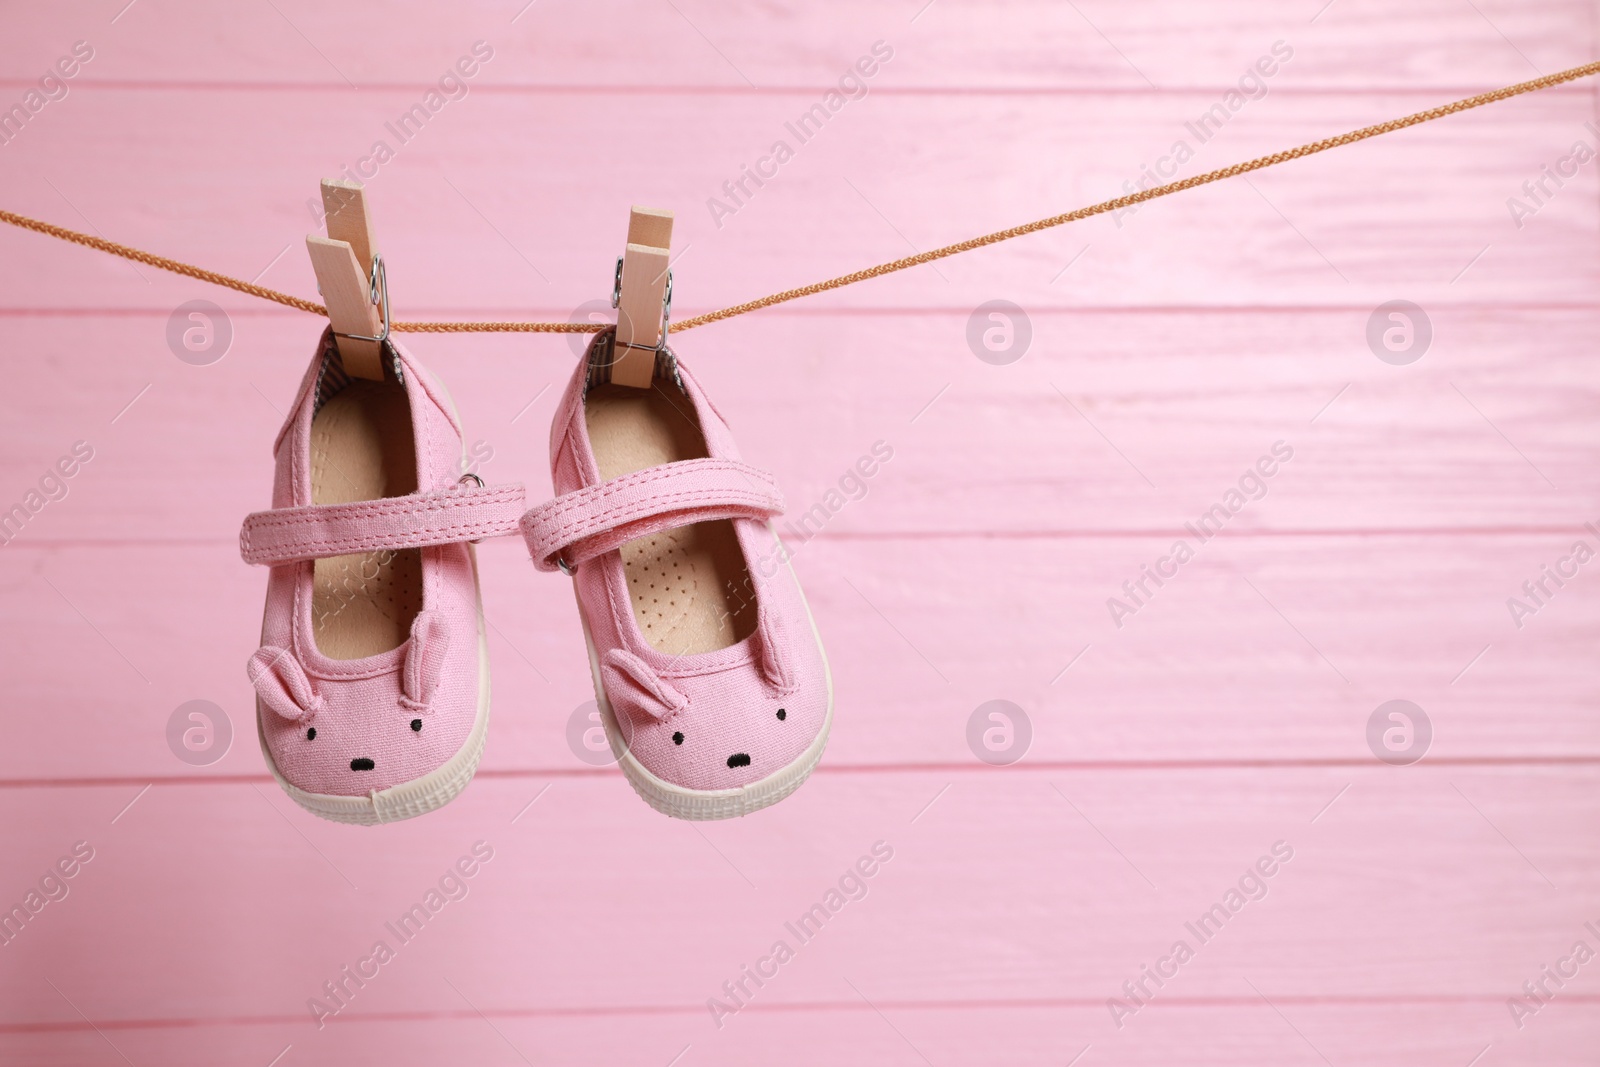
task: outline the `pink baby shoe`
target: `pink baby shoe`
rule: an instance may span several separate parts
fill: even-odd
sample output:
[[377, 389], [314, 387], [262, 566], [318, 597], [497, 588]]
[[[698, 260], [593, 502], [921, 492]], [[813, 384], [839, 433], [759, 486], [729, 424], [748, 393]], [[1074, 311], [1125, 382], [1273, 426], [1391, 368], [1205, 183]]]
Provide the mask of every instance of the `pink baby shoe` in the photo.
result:
[[393, 342], [385, 344], [381, 381], [349, 376], [330, 333], [325, 333], [277, 442], [273, 510], [248, 515], [240, 534], [243, 560], [270, 567], [261, 646], [246, 667], [257, 694], [258, 731], [265, 759], [282, 788], [305, 809], [334, 821], [372, 825], [417, 816], [451, 801], [473, 777], [484, 745], [489, 709], [489, 677], [473, 541], [514, 532], [525, 503], [522, 486], [485, 487], [475, 475], [463, 475], [461, 428], [446, 392]]
[[820, 760], [832, 719], [831, 676], [815, 625], [782, 545], [768, 521], [784, 507], [772, 475], [741, 462], [727, 425], [668, 348], [658, 354], [650, 388], [631, 388], [610, 381], [612, 332], [598, 334], [569, 385], [552, 426], [552, 475], [557, 497], [523, 516], [522, 529], [536, 566], [573, 576], [601, 716], [614, 754], [636, 792], [654, 808], [673, 817], [704, 820], [744, 815], [781, 800], [801, 784]]

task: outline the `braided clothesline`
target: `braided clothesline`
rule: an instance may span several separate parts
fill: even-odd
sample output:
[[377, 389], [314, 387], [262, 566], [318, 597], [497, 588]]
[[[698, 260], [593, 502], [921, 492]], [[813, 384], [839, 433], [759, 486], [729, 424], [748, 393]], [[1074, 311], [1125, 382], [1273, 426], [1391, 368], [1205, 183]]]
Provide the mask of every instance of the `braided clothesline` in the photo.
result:
[[[965, 252], [1127, 207], [1417, 125], [1461, 112], [1600, 73], [1600, 61], [1591, 63], [1480, 94], [1400, 118], [1370, 126], [1060, 214], [729, 307], [674, 322], [670, 327], [676, 333], [801, 298], [807, 297]], [[209, 270], [0, 209], [0, 221], [310, 313], [327, 316], [323, 305]], [[394, 322], [389, 327], [396, 332], [510, 332], [577, 333], [597, 332], [604, 326], [583, 322]]]

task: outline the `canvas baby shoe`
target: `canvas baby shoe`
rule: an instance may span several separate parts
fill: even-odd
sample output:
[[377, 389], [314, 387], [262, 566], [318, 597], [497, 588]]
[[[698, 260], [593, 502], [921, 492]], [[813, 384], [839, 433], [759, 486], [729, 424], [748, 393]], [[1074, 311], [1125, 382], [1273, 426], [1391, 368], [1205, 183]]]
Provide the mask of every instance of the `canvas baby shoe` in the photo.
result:
[[489, 679], [473, 540], [515, 532], [526, 501], [521, 486], [487, 487], [463, 470], [460, 425], [443, 388], [397, 345], [385, 342], [376, 379], [349, 376], [330, 332], [325, 333], [277, 442], [273, 509], [247, 516], [239, 538], [244, 561], [270, 567], [261, 645], [246, 667], [257, 694], [258, 732], [266, 761], [285, 792], [314, 814], [343, 823], [374, 824], [412, 817], [440, 807], [460, 792], [474, 774], [484, 745], [489, 709]]
[[572, 575], [603, 724], [618, 762], [638, 795], [662, 813], [685, 819], [717, 819], [747, 814], [783, 799], [802, 783], [821, 758], [831, 721], [832, 695], [829, 669], [809, 609], [769, 519], [783, 510], [773, 476], [741, 461], [729, 430], [691, 375], [663, 347], [648, 389], [615, 384], [609, 378], [613, 334], [598, 333], [565, 392], [552, 429], [552, 475], [557, 497], [523, 516], [522, 529], [536, 566]]

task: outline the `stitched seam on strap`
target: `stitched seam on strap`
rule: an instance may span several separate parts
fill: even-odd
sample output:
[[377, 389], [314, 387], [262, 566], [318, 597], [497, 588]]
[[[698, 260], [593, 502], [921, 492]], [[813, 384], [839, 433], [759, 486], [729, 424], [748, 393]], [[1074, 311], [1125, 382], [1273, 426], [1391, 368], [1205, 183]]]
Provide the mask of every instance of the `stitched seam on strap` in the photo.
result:
[[774, 488], [771, 492], [764, 492], [760, 489], [736, 486], [713, 486], [659, 493], [644, 500], [633, 502], [613, 503], [601, 510], [600, 506], [607, 503], [603, 497], [597, 496], [578, 501], [557, 500], [534, 520], [544, 525], [560, 524], [564, 528], [569, 528], [573, 520], [568, 516], [577, 511], [581, 519], [597, 521], [638, 508], [653, 508], [655, 504], [690, 498], [721, 497], [739, 503], [750, 501], [771, 503], [776, 511], [781, 497]]
[[[639, 503], [649, 509], [636, 512], [628, 507], [617, 507], [580, 522], [571, 522], [561, 526], [539, 523], [539, 530], [522, 529], [528, 538], [528, 546], [540, 557], [547, 557], [558, 550], [602, 537], [632, 523], [682, 512], [698, 504], [714, 504], [765, 513], [775, 511], [772, 499], [752, 494], [743, 499], [734, 499], [734, 495], [724, 490], [687, 490]], [[627, 517], [626, 522], [599, 522], [613, 517]]]
[[[297, 539], [288, 548], [334, 548], [344, 546], [358, 547], [369, 545], [376, 547], [428, 547], [416, 542], [416, 538], [430, 538], [437, 534], [451, 534], [468, 533], [477, 536], [488, 536], [496, 530], [506, 533], [515, 532], [515, 526], [506, 526], [502, 523], [479, 522], [440, 526], [423, 526], [404, 531], [361, 536], [351, 535], [342, 537]], [[271, 553], [273, 546], [268, 546], [264, 551]]]
[[[706, 472], [717, 474], [731, 474], [736, 472], [759, 481], [776, 496], [778, 492], [775, 479], [765, 472], [750, 466], [729, 461], [697, 460], [667, 464], [624, 475], [596, 486], [586, 487], [553, 499], [536, 511], [540, 521], [555, 521], [562, 512], [586, 508], [615, 494], [660, 480], [675, 480]], [[732, 492], [755, 492], [760, 491], [749, 487], [737, 487]], [[691, 466], [696, 469], [692, 470], [683, 469]]]
[[556, 550], [573, 565], [586, 561], [638, 538], [667, 529], [674, 529], [702, 522], [735, 519], [750, 519], [766, 514], [761, 510], [735, 504], [724, 507], [714, 505], [698, 508], [689, 516], [682, 509], [653, 514], [611, 526], [586, 536], [575, 537], [559, 545]]
[[[707, 461], [684, 461], [635, 472], [601, 484], [562, 495], [533, 510], [527, 518], [528, 526], [555, 526], [559, 529], [571, 529], [567, 513], [574, 511], [587, 512], [611, 495], [650, 481], [687, 477], [695, 473], [680, 469], [688, 465]], [[725, 461], [710, 461], [721, 467], [714, 473], [725, 474], [737, 472], [752, 475], [762, 483], [762, 487], [736, 486], [730, 488], [710, 487], [703, 489], [683, 490], [654, 497], [653, 501], [667, 501], [684, 498], [684, 494], [725, 493], [741, 502], [752, 500], [780, 505], [781, 497], [774, 478], [759, 469]], [[594, 512], [591, 518], [598, 519], [611, 516], [630, 505], [618, 505], [609, 510]], [[634, 506], [649, 506], [652, 501], [643, 501]], [[649, 474], [648, 480], [639, 476]]]
[[[341, 555], [360, 550], [387, 548], [420, 548], [518, 532], [515, 524], [501, 519], [497, 522], [466, 523], [447, 526], [427, 526], [396, 533], [337, 539], [298, 539], [289, 545], [270, 545], [258, 550], [246, 540], [244, 545], [247, 561], [267, 563], [297, 561], [309, 558], [324, 558], [328, 555]], [[282, 554], [286, 548], [289, 554]]]
[[[418, 522], [408, 526], [401, 532], [407, 534], [425, 532], [431, 530], [449, 531], [466, 525], [495, 524], [504, 524], [510, 529], [515, 529], [517, 520], [513, 518], [497, 518], [490, 516], [479, 516], [449, 524], [440, 525], [436, 521], [444, 516], [425, 516], [429, 521]], [[254, 530], [255, 534], [268, 533], [281, 535], [299, 528], [315, 529], [329, 525], [341, 524], [341, 520], [336, 518], [331, 521], [325, 519], [315, 522], [296, 523], [292, 526], [283, 526]], [[395, 536], [395, 532], [379, 532], [372, 534], [351, 534], [337, 535], [335, 539], [349, 539], [366, 540], [369, 536], [376, 537]], [[424, 519], [424, 515], [419, 513], [414, 515], [400, 514], [385, 517]], [[299, 536], [291, 539], [299, 542]]]
[[[554, 566], [555, 557], [563, 551], [613, 535], [631, 525], [651, 519], [667, 518], [694, 507], [718, 506], [761, 514], [777, 514], [783, 510], [782, 497], [772, 474], [733, 460], [702, 459], [673, 462], [629, 473], [602, 483], [565, 493], [526, 513], [519, 524], [533, 556], [542, 568]], [[659, 489], [641, 499], [613, 502], [609, 498], [655, 484], [713, 476], [720, 484], [665, 493]], [[680, 525], [690, 525], [699, 520], [691, 516]], [[745, 484], [736, 484], [733, 475], [738, 475]]]
[[754, 475], [762, 481], [773, 482], [773, 478], [766, 472], [752, 466], [731, 460], [699, 459], [671, 462], [624, 474], [595, 486], [591, 486], [557, 498], [558, 502], [568, 496], [591, 494], [604, 495], [637, 484], [661, 479], [687, 476], [695, 471], [710, 470], [721, 473], [735, 470]]
[[[481, 515], [510, 506], [520, 508], [525, 494], [521, 485], [482, 490], [470, 490], [331, 505], [318, 505], [252, 514], [246, 518], [240, 533], [241, 553], [249, 563], [278, 564], [366, 548], [419, 547], [514, 533], [520, 528], [516, 516]], [[404, 530], [306, 537], [304, 532], [328, 525], [373, 518], [413, 520]], [[469, 510], [475, 513], [469, 520], [443, 524], [438, 520], [457, 510]], [[260, 536], [269, 543], [259, 548], [254, 541]]]
[[503, 504], [514, 504], [525, 492], [520, 488], [497, 488], [492, 490], [470, 491], [459, 493], [396, 497], [373, 501], [363, 501], [332, 505], [315, 505], [254, 513], [246, 518], [245, 527], [265, 531], [304, 525], [314, 525], [347, 518], [394, 517], [417, 515], [463, 507], [491, 507]]
[[619, 516], [635, 514], [640, 518], [663, 514], [680, 509], [683, 504], [698, 502], [705, 503], [725, 503], [731, 506], [760, 506], [775, 501], [770, 497], [749, 490], [731, 490], [718, 487], [709, 487], [704, 489], [684, 490], [675, 493], [658, 495], [642, 501], [614, 505], [605, 510], [584, 514], [581, 522], [567, 521], [559, 525], [542, 517], [536, 520], [542, 530], [561, 535], [591, 525], [599, 526], [596, 532], [602, 532], [610, 524], [606, 521]]

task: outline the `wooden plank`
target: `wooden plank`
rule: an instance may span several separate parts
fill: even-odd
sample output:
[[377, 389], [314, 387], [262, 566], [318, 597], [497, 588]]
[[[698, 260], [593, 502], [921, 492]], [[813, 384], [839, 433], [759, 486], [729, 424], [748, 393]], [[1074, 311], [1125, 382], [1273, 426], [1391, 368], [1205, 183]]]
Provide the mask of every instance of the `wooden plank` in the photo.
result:
[[[78, 839], [90, 840], [96, 855], [8, 945], [0, 1032], [28, 1023], [78, 1024], [78, 1016], [39, 976], [45, 974], [96, 1020], [123, 1034], [133, 1019], [268, 1022], [283, 1042], [320, 1038], [308, 1001], [339, 970], [386, 939], [396, 954], [329, 1024], [324, 1036], [366, 1017], [460, 1015], [447, 978], [482, 1012], [657, 1017], [694, 1042], [719, 1037], [705, 1000], [782, 938], [796, 955], [751, 1001], [764, 1012], [808, 1013], [857, 999], [844, 980], [891, 1005], [1087, 1007], [1077, 1044], [1150, 1041], [1175, 1009], [1257, 1008], [1247, 982], [1294, 1003], [1472, 1005], [1483, 1041], [1515, 1035], [1503, 1000], [1584, 932], [1598, 880], [1587, 849], [1600, 817], [1594, 768], [1542, 770], [1406, 769], [1076, 773], [1046, 777], [998, 772], [952, 785], [940, 774], [815, 779], [790, 802], [754, 818], [697, 829], [650, 812], [617, 777], [539, 783], [484, 781], [436, 814], [373, 834], [312, 820], [275, 791], [246, 785], [156, 786], [118, 816], [137, 791], [130, 788], [5, 790], [0, 803], [16, 833], [9, 895]], [[1195, 957], [1119, 1030], [1104, 1002], [1177, 940], [1189, 940]], [[879, 840], [885, 853], [865, 889], [803, 941], [784, 926], [813, 905]], [[1187, 929], [1281, 841], [1263, 897], [1246, 903], [1204, 941]], [[477, 871], [404, 942], [388, 927], [480, 841]], [[719, 1033], [740, 1033], [750, 1020], [740, 1012]], [[624, 968], [613, 950], [633, 946]]]
[[[977, 360], [964, 340], [969, 314], [758, 316], [675, 336], [674, 345], [734, 425], [746, 458], [777, 475], [789, 508], [778, 527], [794, 542], [817, 536], [1068, 536], [1123, 533], [1177, 537], [1281, 440], [1295, 454], [1230, 525], [1248, 534], [1471, 529], [1580, 534], [1585, 522], [1600, 521], [1600, 433], [1590, 415], [1590, 342], [1599, 324], [1593, 312], [1449, 307], [1430, 314], [1437, 341], [1420, 362], [1401, 368], [1379, 361], [1365, 345], [1368, 312], [1034, 314], [1032, 344], [1019, 363], [996, 367]], [[0, 502], [16, 503], [77, 440], [88, 441], [95, 457], [17, 538], [17, 545], [103, 540], [233, 540], [242, 515], [262, 507], [270, 492], [270, 447], [321, 329], [313, 318], [231, 315], [232, 348], [220, 362], [199, 368], [181, 363], [167, 346], [165, 315], [137, 318], [0, 317], [0, 345], [34, 355], [26, 370], [35, 390], [26, 403], [0, 401]], [[402, 341], [449, 385], [465, 421], [467, 446], [485, 479], [526, 482], [535, 498], [548, 492], [547, 423], [575, 356], [567, 338], [408, 336]], [[77, 372], [75, 352], [118, 349], [124, 359], [88, 381]]]
[[[1000, 697], [1020, 704], [1034, 726], [1027, 762], [1042, 768], [1099, 764], [1369, 761], [1366, 723], [1381, 702], [1404, 697], [1421, 705], [1436, 725], [1430, 757], [1444, 760], [1600, 758], [1600, 725], [1590, 712], [1600, 691], [1588, 650], [1600, 631], [1600, 609], [1584, 572], [1518, 628], [1506, 602], [1566, 548], [1561, 536], [1224, 537], [1198, 554], [1118, 628], [1106, 603], [1171, 547], [1165, 538], [969, 540], [817, 539], [794, 556], [831, 657], [840, 717], [821, 773], [931, 766], [972, 774], [986, 772], [967, 744], [968, 721], [980, 704]], [[27, 746], [0, 747], [0, 779], [264, 774], [253, 736], [253, 696], [242, 666], [256, 644], [264, 576], [239, 562], [233, 544], [6, 547], [0, 554], [6, 592], [0, 615], [15, 650], [11, 689], [20, 706], [40, 709]], [[501, 708], [483, 765], [502, 773], [586, 772], [565, 741], [568, 717], [593, 695], [575, 610], [563, 582], [534, 572], [520, 543], [487, 543], [480, 554], [497, 706]], [[235, 748], [220, 762], [199, 771], [173, 759], [163, 732], [175, 708], [196, 698], [222, 705], [234, 724]]]
[[[1106, 0], [1084, 0], [1075, 12], [1044, 0], [999, 0], [981, 5], [909, 5], [883, 0], [821, 7], [791, 1], [732, 11], [698, 0], [674, 8], [604, 0], [579, 9], [472, 1], [443, 10], [417, 0], [396, 4], [380, 25], [354, 11], [300, 2], [231, 12], [225, 22], [197, 0], [146, 6], [110, 22], [98, 9], [18, 12], [0, 49], [0, 66], [14, 85], [45, 70], [76, 38], [88, 36], [98, 51], [80, 78], [129, 85], [308, 84], [341, 94], [399, 83], [419, 91], [451, 71], [480, 38], [494, 53], [466, 83], [475, 94], [505, 87], [615, 86], [645, 90], [697, 86], [735, 92], [784, 87], [825, 91], [881, 39], [895, 51], [872, 91], [953, 86], [994, 89], [1107, 93], [1190, 86], [1230, 87], [1278, 39], [1296, 49], [1285, 75], [1293, 85], [1363, 90], [1373, 86], [1490, 86], [1589, 61], [1590, 9], [1576, 0], [1515, 4], [1505, 0], [1464, 5], [1444, 0], [1342, 0], [1330, 10], [1317, 1], [1275, 6], [1239, 0], [1208, 2], [1203, 16], [1158, 17]], [[628, 42], [654, 42], [651, 64], [639, 64]]]
[[[84, 227], [83, 217], [115, 239], [308, 296], [314, 292], [309, 265], [279, 252], [309, 229], [305, 176], [369, 158], [380, 139], [395, 153], [367, 184], [383, 214], [397, 318], [483, 313], [566, 318], [579, 304], [609, 295], [617, 211], [640, 199], [677, 210], [681, 266], [675, 311], [681, 318], [1119, 195], [1184, 138], [1196, 154], [1178, 173], [1194, 173], [1418, 110], [1415, 96], [1357, 93], [1266, 97], [1202, 145], [1184, 126], [1216, 101], [1201, 93], [1157, 100], [1122, 95], [1063, 115], [1055, 100], [1029, 97], [870, 97], [803, 142], [788, 130], [798, 105], [787, 97], [575, 95], [557, 107], [510, 96], [469, 97], [402, 145], [384, 126], [411, 103], [404, 91], [383, 90], [335, 101], [314, 90], [216, 94], [158, 90], [131, 117], [120, 94], [84, 92], [12, 146], [29, 166], [0, 173], [0, 197], [16, 211]], [[1423, 305], [1585, 302], [1595, 288], [1596, 168], [1583, 167], [1528, 218], [1514, 219], [1507, 202], [1559, 161], [1590, 134], [1591, 96], [1581, 87], [1523, 99], [1306, 160], [1266, 174], [1190, 192], [1117, 219], [1103, 217], [815, 298], [810, 307], [972, 308], [999, 295], [1028, 308], [1161, 305], [1374, 307], [1399, 295]], [[170, 308], [205, 288], [21, 231], [1, 234], [8, 307]], [[663, 162], [646, 173], [547, 167], [548, 145], [582, 143], [596, 129], [615, 130], [641, 157]], [[194, 129], [210, 130], [219, 171], [201, 165], [173, 174]], [[743, 171], [760, 164], [781, 138], [795, 154], [760, 188]], [[680, 135], [677, 117], [689, 107], [716, 136], [702, 144]], [[438, 248], [468, 249], [480, 269], [467, 272]], [[986, 156], [963, 147], [992, 140], [1019, 148]], [[154, 209], [142, 189], [158, 182], [171, 188]], [[124, 182], [93, 180], [113, 158]]]
[[[1311, 1033], [1335, 1063], [1356, 1062], [1384, 1067], [1467, 1061], [1489, 1044], [1510, 1062], [1586, 1067], [1590, 1003], [1580, 1000], [1526, 1032], [1501, 1033], [1491, 1004], [1304, 1004], [1273, 997], [1293, 1026], [1262, 1002], [1153, 1009], [1143, 1033], [1094, 1042], [1079, 1037], [1097, 1027], [1102, 1007], [1078, 1004], [983, 1008], [942, 1005], [910, 1007], [874, 999], [882, 1018], [842, 985], [837, 1001], [816, 1012], [765, 1011], [754, 1006], [733, 1025], [708, 1037], [694, 1020], [649, 1013], [574, 1017], [500, 1014], [381, 1018], [329, 1028], [307, 1039], [283, 1023], [201, 1028], [160, 1024], [106, 1032], [136, 1063], [156, 1061], [180, 1067], [258, 1067], [289, 1044], [298, 1063], [335, 1065], [369, 1058], [460, 1057], [484, 1063], [546, 1062], [617, 1061], [642, 1052], [664, 1063], [683, 1051], [704, 1064], [859, 1062], [914, 1065], [920, 1051], [938, 1064], [993, 1064], [998, 1041], [1017, 1062], [1066, 1063], [1089, 1044], [1096, 1063], [1159, 1066], [1172, 1063], [1319, 1062], [1295, 1028]], [[44, 1067], [113, 1054], [103, 1038], [86, 1028], [78, 1032], [0, 1035], [0, 1052], [19, 1067]]]

